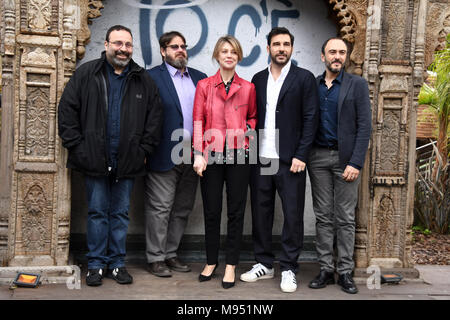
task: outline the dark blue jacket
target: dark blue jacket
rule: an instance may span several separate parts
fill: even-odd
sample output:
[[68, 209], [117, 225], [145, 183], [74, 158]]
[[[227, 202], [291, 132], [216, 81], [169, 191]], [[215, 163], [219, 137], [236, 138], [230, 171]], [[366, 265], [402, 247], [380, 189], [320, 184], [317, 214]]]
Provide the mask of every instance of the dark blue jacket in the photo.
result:
[[[147, 70], [158, 87], [164, 110], [164, 118], [161, 138], [161, 142], [152, 155], [147, 159], [147, 170], [159, 171], [161, 172], [171, 170], [175, 165], [171, 159], [171, 153], [174, 146], [180, 142], [176, 141], [171, 141], [171, 135], [174, 130], [183, 128], [183, 116], [181, 107], [176, 90], [170, 75], [164, 61], [162, 64], [151, 69]], [[196, 87], [198, 81], [207, 77], [207, 75], [195, 69], [188, 67], [188, 71]]]
[[[340, 89], [338, 103], [338, 143], [340, 167], [344, 170], [348, 164], [355, 164], [361, 168], [363, 167], [371, 133], [371, 110], [368, 85], [364, 78], [344, 72]], [[316, 78], [319, 86], [320, 80], [323, 76], [322, 75]]]

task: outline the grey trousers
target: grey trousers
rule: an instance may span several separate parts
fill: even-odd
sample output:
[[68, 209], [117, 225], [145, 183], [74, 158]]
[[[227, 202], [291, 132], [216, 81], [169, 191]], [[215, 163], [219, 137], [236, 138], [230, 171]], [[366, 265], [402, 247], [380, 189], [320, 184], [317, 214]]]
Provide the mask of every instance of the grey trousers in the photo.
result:
[[[330, 272], [336, 271], [340, 274], [352, 272], [354, 267], [353, 255], [354, 251], [355, 233], [355, 210], [358, 198], [358, 189], [360, 174], [354, 182], [346, 182], [342, 177], [343, 171], [339, 165], [338, 151], [321, 148], [313, 148], [310, 153], [308, 167], [312, 190], [313, 206], [316, 218], [316, 247], [319, 257], [319, 262], [321, 269]], [[336, 234], [336, 241], [337, 254], [335, 267], [333, 254], [334, 252], [334, 240]]]
[[197, 187], [198, 177], [191, 165], [183, 164], [176, 166], [170, 170], [165, 172], [160, 172], [150, 171], [145, 178], [145, 194], [144, 205], [146, 221], [146, 255], [148, 263], [152, 263], [158, 261], [163, 261], [177, 256], [177, 251], [187, 223], [189, 215], [193, 209]]

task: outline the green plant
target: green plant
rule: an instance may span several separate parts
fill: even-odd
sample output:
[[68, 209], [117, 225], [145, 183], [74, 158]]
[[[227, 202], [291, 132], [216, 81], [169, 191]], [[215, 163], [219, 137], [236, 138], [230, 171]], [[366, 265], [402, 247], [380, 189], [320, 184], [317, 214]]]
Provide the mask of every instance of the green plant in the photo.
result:
[[438, 121], [438, 135], [436, 146], [432, 144], [433, 150], [432, 155], [429, 159], [428, 163], [422, 165], [419, 169], [416, 165], [417, 178], [415, 189], [415, 213], [416, 223], [419, 223], [430, 231], [441, 233], [447, 233], [449, 229], [450, 197], [450, 193], [447, 186], [450, 186], [449, 168], [448, 137], [450, 113], [450, 33], [447, 37], [445, 49], [436, 53], [434, 63], [429, 67], [433, 75], [430, 84], [424, 84], [421, 89], [418, 100], [419, 104], [427, 104], [436, 113]]
[[448, 143], [448, 139], [450, 112], [450, 34], [447, 34], [446, 47], [442, 50], [435, 53], [434, 61], [429, 69], [433, 75], [430, 84], [424, 83], [420, 91], [418, 99], [418, 103], [428, 105], [430, 109], [437, 115], [438, 123], [438, 133], [437, 146], [441, 159], [436, 159], [436, 161], [442, 161], [443, 166], [447, 165], [449, 155], [447, 147]]

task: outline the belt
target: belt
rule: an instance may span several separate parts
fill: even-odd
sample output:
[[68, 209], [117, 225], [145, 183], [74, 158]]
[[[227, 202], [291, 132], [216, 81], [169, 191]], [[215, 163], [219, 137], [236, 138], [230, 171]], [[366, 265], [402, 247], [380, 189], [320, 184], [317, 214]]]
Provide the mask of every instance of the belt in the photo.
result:
[[229, 163], [234, 163], [234, 158], [239, 159], [244, 156], [245, 162], [246, 163], [248, 163], [248, 157], [249, 149], [240, 148], [238, 149], [227, 149], [223, 152], [210, 151], [210, 155], [209, 159], [211, 159], [211, 157], [216, 157], [215, 162], [216, 163], [227, 163], [227, 159]]
[[318, 148], [320, 148], [330, 150], [338, 151], [338, 145], [327, 146], [317, 145], [315, 146]]

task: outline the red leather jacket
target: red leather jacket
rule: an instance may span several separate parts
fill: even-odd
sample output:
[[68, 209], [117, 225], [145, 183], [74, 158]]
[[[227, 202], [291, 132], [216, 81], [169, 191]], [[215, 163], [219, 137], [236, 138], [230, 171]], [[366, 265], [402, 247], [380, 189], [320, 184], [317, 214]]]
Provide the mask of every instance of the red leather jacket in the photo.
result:
[[[248, 126], [255, 130], [257, 120], [256, 93], [254, 84], [241, 78], [235, 73], [233, 81], [227, 94], [219, 70], [215, 75], [199, 81], [196, 88], [193, 112], [194, 129], [193, 136], [193, 143], [195, 152], [203, 152], [206, 156], [208, 151], [223, 152], [225, 140], [227, 136], [227, 147], [233, 149], [248, 148], [248, 137], [243, 138]], [[223, 120], [225, 120], [226, 128], [222, 128]]]

